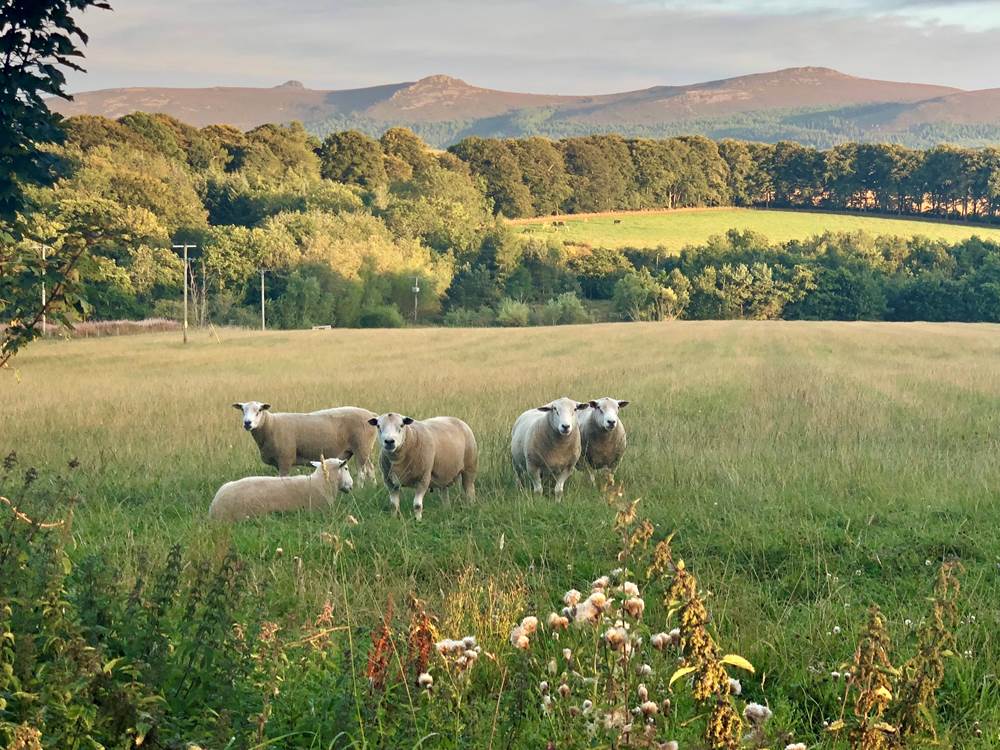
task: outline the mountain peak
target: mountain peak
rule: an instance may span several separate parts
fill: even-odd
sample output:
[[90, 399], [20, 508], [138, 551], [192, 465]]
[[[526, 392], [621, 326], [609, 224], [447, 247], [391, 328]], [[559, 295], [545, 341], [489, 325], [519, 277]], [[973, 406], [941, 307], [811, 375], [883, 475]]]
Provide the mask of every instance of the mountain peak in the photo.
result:
[[442, 74], [433, 74], [422, 78], [415, 82], [412, 86], [429, 87], [470, 87], [466, 81], [457, 78]]
[[285, 81], [285, 82], [272, 88], [292, 88], [301, 89], [305, 88], [303, 82], [296, 80], [293, 79]]

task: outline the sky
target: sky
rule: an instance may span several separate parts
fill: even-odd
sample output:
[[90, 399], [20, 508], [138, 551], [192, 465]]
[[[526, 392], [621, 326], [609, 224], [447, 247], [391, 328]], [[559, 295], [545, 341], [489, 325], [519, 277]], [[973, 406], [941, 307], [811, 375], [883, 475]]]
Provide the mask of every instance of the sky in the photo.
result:
[[948, 85], [968, 89], [1000, 87], [1000, 0], [837, 0], [514, 0], [212, 0], [111, 0], [114, 11], [89, 10], [80, 21], [90, 38], [85, 65], [89, 73], [68, 75], [69, 91], [136, 86], [272, 86], [293, 78], [311, 88], [338, 89], [416, 80], [430, 74], [449, 74], [475, 85], [506, 90], [558, 94], [592, 94], [705, 81], [796, 66], [823, 66], [861, 77]]

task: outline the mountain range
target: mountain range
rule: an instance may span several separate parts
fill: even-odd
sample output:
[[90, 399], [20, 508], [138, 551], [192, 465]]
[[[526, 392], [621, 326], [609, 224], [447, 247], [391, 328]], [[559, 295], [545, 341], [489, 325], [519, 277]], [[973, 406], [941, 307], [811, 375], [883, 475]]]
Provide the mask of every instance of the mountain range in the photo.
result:
[[193, 125], [230, 124], [245, 130], [267, 122], [299, 121], [317, 134], [354, 127], [376, 135], [393, 125], [409, 126], [433, 145], [446, 145], [468, 135], [512, 137], [531, 135], [558, 137], [615, 131], [627, 135], [661, 137], [689, 133], [767, 141], [788, 139], [822, 147], [846, 140], [894, 141], [920, 147], [945, 140], [972, 146], [1000, 142], [1000, 89], [969, 91], [943, 86], [858, 78], [828, 68], [800, 67], [688, 85], [656, 87], [589, 97], [508, 92], [478, 87], [446, 75], [433, 75], [416, 81], [345, 90], [310, 89], [293, 80], [272, 88], [224, 87], [196, 88], [121, 88], [76, 93], [72, 101], [49, 99], [50, 108], [65, 115], [92, 114], [116, 118], [134, 111], [163, 112]]

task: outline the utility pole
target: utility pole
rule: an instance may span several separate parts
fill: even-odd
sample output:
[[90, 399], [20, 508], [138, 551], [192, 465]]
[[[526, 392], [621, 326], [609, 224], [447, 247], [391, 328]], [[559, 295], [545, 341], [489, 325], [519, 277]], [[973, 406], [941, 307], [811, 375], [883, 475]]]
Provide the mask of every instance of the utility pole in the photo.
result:
[[46, 262], [46, 246], [41, 244], [42, 267], [43, 265], [42, 273], [41, 292], [42, 314], [41, 322], [42, 324], [42, 336], [44, 337], [46, 333], [47, 321], [47, 316], [45, 311], [47, 302], [45, 281], [44, 280], [47, 269]]
[[172, 249], [183, 249], [183, 272], [184, 276], [183, 283], [183, 307], [184, 311], [183, 330], [183, 343], [187, 345], [188, 339], [188, 250], [196, 248], [194, 244], [185, 243], [181, 245], [173, 244]]
[[261, 267], [260, 274], [260, 299], [261, 321], [261, 330], [266, 331], [265, 304], [265, 284], [264, 269]]
[[418, 311], [418, 297], [420, 290], [419, 282], [419, 278], [415, 277], [413, 286], [412, 291], [414, 295], [414, 299], [413, 318], [415, 325], [417, 321]]

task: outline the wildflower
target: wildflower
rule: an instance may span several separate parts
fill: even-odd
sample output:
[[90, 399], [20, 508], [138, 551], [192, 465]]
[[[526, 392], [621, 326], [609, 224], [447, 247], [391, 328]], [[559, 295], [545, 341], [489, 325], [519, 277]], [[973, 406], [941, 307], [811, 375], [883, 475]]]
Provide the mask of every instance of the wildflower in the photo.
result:
[[746, 705], [743, 713], [743, 717], [747, 722], [755, 727], [760, 727], [771, 718], [772, 712], [769, 708], [759, 703], [751, 702]]
[[913, 622], [911, 619], [907, 618], [904, 622], [904, 624], [907, 628], [911, 628], [913, 626]]
[[564, 699], [569, 696], [570, 692], [570, 686], [564, 682], [559, 685], [558, 690], [560, 696]]
[[542, 706], [543, 710], [546, 714], [551, 713], [552, 709], [552, 699], [550, 695], [543, 695]]
[[626, 612], [632, 617], [638, 619], [643, 615], [645, 605], [644, 600], [636, 596], [634, 596], [625, 601], [623, 606]]
[[538, 686], [539, 691], [541, 695], [546, 695], [549, 691], [549, 683], [546, 681], [541, 681]]
[[432, 687], [433, 683], [433, 676], [426, 672], [422, 672], [418, 678], [418, 684], [421, 688], [428, 689]]
[[600, 611], [610, 604], [609, 603], [608, 599], [604, 593], [600, 591], [595, 591], [590, 596], [587, 601], [595, 608]]
[[538, 625], [538, 621], [537, 617], [531, 616], [527, 616], [522, 619], [520, 626], [525, 635], [531, 635], [535, 633]]
[[547, 667], [550, 674], [554, 675], [558, 673], [558, 665], [555, 659], [553, 657], [548, 663]]
[[644, 702], [648, 700], [648, 690], [645, 684], [639, 684], [637, 690], [637, 694], [639, 698], [640, 702]]
[[610, 578], [607, 576], [603, 576], [592, 582], [592, 591], [602, 590], [606, 588], [610, 585]]
[[277, 547], [275, 550], [275, 557], [282, 557], [284, 553], [284, 551], [282, 547]]
[[832, 630], [833, 635], [838, 635], [842, 632], [840, 626], [834, 626]]
[[563, 616], [553, 612], [548, 616], [547, 621], [549, 628], [553, 630], [565, 629], [568, 628], [569, 620], [566, 616]]
[[566, 605], [572, 607], [579, 603], [581, 599], [581, 593], [575, 589], [571, 589], [564, 594], [563, 600]]
[[648, 664], [642, 664], [639, 668], [639, 672], [640, 676], [645, 677], [651, 676], [653, 672], [652, 667]]
[[804, 743], [794, 743], [786, 745], [785, 750], [807, 750], [807, 745]]
[[658, 750], [679, 750], [679, 746], [678, 741], [672, 740], [667, 742], [663, 743], [658, 746]]
[[627, 581], [622, 584], [621, 590], [626, 596], [633, 597], [639, 597], [639, 589], [635, 582]]
[[354, 516], [352, 515], [348, 515], [346, 521], [347, 519], [348, 524], [353, 526], [357, 526], [359, 523], [358, 519]]
[[466, 650], [475, 649], [477, 646], [477, 642], [475, 636], [466, 636], [462, 638], [462, 643]]
[[604, 634], [604, 639], [611, 648], [615, 650], [619, 649], [625, 641], [627, 634], [623, 628], [613, 627], [607, 630]]
[[518, 649], [525, 650], [529, 647], [530, 643], [528, 636], [524, 632], [523, 627], [519, 625], [513, 628], [510, 635], [510, 643]]
[[733, 678], [729, 678], [729, 686], [730, 694], [736, 696], [740, 696], [742, 693], [742, 688], [741, 684], [739, 680]]
[[585, 699], [582, 704], [582, 710], [585, 714], [590, 712], [593, 707], [593, 703], [590, 699]]
[[646, 700], [648, 701], [644, 701], [640, 707], [644, 716], [650, 717], [658, 713], [659, 708], [657, 704], [653, 701]]
[[662, 652], [670, 642], [669, 634], [662, 632], [654, 634], [650, 638], [650, 644], [657, 650]]
[[576, 623], [596, 623], [600, 617], [601, 611], [588, 599], [576, 608], [574, 618]]

